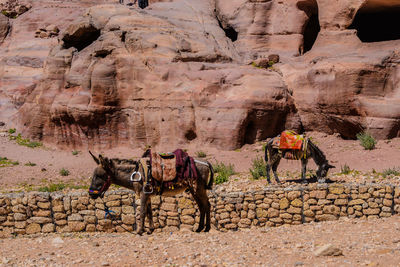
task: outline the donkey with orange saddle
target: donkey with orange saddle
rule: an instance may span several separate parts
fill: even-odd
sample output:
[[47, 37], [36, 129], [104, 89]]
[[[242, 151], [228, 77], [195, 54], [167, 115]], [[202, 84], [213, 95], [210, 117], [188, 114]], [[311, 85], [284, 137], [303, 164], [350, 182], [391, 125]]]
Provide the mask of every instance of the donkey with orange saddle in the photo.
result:
[[281, 183], [277, 175], [277, 168], [280, 162], [281, 158], [292, 160], [301, 160], [302, 168], [302, 181], [306, 183], [306, 168], [309, 158], [312, 158], [318, 167], [317, 173], [318, 182], [325, 182], [325, 179], [330, 168], [335, 168], [334, 166], [330, 165], [323, 152], [308, 138], [302, 135], [299, 135], [293, 131], [284, 131], [279, 135], [269, 140], [266, 145], [265, 152], [266, 169], [268, 182], [270, 182], [270, 169], [272, 168], [277, 183]]

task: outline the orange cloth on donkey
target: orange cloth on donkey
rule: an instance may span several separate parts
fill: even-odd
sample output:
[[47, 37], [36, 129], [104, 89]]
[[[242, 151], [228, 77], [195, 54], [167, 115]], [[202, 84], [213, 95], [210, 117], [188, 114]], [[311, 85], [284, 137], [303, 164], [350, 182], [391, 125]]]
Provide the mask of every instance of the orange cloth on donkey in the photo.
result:
[[281, 133], [280, 140], [279, 149], [286, 149], [301, 150], [302, 148], [302, 144], [304, 140], [304, 136], [300, 135], [293, 131], [287, 130], [288, 131], [284, 131]]

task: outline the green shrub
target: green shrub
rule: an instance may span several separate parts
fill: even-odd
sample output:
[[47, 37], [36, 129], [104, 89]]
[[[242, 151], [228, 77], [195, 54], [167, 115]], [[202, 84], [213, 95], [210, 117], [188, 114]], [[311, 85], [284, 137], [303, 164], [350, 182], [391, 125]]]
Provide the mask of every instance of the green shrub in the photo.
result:
[[232, 164], [226, 165], [222, 162], [216, 162], [216, 163], [213, 167], [216, 174], [215, 184], [220, 184], [228, 181], [228, 179], [231, 175], [235, 174], [234, 167]]
[[66, 185], [62, 183], [57, 183], [59, 184], [51, 184], [47, 186], [45, 186], [38, 188], [38, 191], [43, 192], [51, 192], [60, 191], [66, 188]]
[[352, 171], [348, 165], [347, 164], [343, 164], [345, 165], [341, 166], [341, 174], [342, 174], [346, 175], [351, 173]]
[[201, 158], [205, 158], [207, 156], [205, 152], [203, 151], [198, 151], [195, 153], [197, 157]]
[[262, 146], [262, 151], [264, 151], [265, 152], [267, 144], [268, 143], [264, 143]]
[[33, 148], [37, 147], [42, 146], [42, 143], [34, 141], [30, 141], [30, 139], [24, 138], [20, 135], [22, 134], [18, 134], [17, 136], [9, 136], [10, 140], [15, 140], [17, 144], [28, 147]]
[[19, 165], [19, 162], [18, 161], [14, 161], [9, 159], [6, 157], [0, 157], [0, 167], [6, 167]]
[[266, 177], [267, 173], [266, 172], [266, 164], [262, 158], [263, 157], [258, 157], [255, 159], [253, 159], [252, 166], [249, 170], [254, 180], [257, 180], [263, 177]]
[[29, 161], [29, 162], [24, 165], [26, 166], [36, 166], [36, 164]]
[[16, 129], [14, 128], [10, 128], [8, 131], [9, 134], [12, 134], [16, 132]]
[[374, 149], [377, 142], [376, 141], [372, 136], [372, 135], [366, 132], [361, 132], [363, 133], [358, 133], [356, 136], [357, 138], [360, 142], [361, 146], [364, 147], [365, 150], [370, 150]]
[[72, 150], [72, 155], [78, 155], [79, 153], [79, 151], [75, 150], [73, 152]]
[[394, 168], [393, 169], [391, 168], [387, 169], [385, 169], [382, 173], [382, 175], [385, 179], [388, 176], [392, 175], [395, 176], [400, 176], [400, 171], [398, 169]]
[[59, 172], [60, 175], [63, 176], [68, 176], [70, 174], [69, 170], [62, 168]]

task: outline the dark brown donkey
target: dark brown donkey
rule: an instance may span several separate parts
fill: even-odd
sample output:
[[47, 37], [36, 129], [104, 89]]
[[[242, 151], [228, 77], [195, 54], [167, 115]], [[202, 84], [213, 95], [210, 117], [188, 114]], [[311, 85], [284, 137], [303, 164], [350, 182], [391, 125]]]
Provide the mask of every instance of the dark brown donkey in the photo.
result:
[[[152, 216], [151, 201], [151, 196], [156, 195], [155, 191], [147, 194], [143, 188], [143, 184], [144, 170], [141, 161], [128, 160], [122, 159], [109, 159], [100, 155], [96, 157], [89, 151], [95, 161], [98, 165], [94, 170], [91, 183], [89, 190], [89, 194], [91, 198], [95, 199], [105, 193], [111, 184], [116, 184], [126, 188], [134, 190], [137, 196], [140, 196], [141, 203], [140, 218], [140, 224], [138, 230], [138, 234], [144, 233], [145, 216], [147, 215], [150, 225], [148, 233], [152, 233], [154, 229], [154, 225]], [[174, 185], [173, 189], [165, 188], [162, 192], [162, 196], [172, 196], [180, 193], [186, 190], [189, 190], [200, 209], [200, 221], [196, 232], [201, 232], [204, 228], [204, 221], [206, 233], [210, 230], [210, 204], [206, 190], [212, 188], [214, 171], [210, 163], [197, 160], [195, 160], [195, 164], [198, 174], [198, 179]]]

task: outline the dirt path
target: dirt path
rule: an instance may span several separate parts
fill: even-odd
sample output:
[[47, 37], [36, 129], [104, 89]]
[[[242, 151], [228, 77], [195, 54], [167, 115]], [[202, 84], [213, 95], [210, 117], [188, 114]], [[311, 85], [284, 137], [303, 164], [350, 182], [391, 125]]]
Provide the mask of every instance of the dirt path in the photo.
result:
[[[116, 234], [97, 233], [93, 234], [78, 233], [74, 234], [56, 234], [0, 239], [0, 266], [183, 266], [340, 266], [400, 266], [400, 216], [377, 220], [344, 220], [285, 227], [243, 230], [235, 232], [224, 233], [213, 231], [209, 233], [196, 233], [184, 231], [169, 233], [155, 233], [151, 235], [138, 236], [126, 233]], [[317, 248], [330, 243], [342, 251], [343, 256], [315, 256], [314, 253]]]

